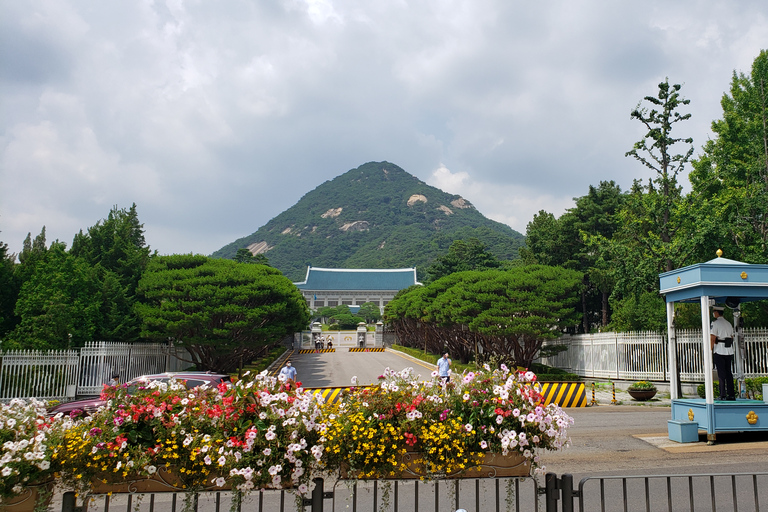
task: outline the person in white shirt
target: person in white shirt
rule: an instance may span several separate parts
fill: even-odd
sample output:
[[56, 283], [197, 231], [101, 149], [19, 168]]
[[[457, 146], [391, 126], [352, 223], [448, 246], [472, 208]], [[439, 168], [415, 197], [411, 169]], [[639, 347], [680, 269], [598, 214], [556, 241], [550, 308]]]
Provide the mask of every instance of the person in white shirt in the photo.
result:
[[714, 364], [718, 374], [719, 382], [719, 400], [735, 400], [735, 395], [732, 368], [732, 364], [735, 352], [733, 344], [733, 339], [734, 333], [732, 325], [723, 317], [723, 307], [715, 306], [713, 309], [713, 315], [715, 319], [711, 324], [710, 333], [710, 338]]
[[287, 361], [285, 366], [281, 369], [278, 375], [278, 379], [283, 382], [290, 386], [294, 386], [297, 373], [296, 369], [292, 365], [290, 361]]
[[450, 381], [450, 369], [451, 361], [449, 358], [449, 354], [445, 353], [442, 358], [438, 359], [437, 364], [439, 377], [446, 383]]

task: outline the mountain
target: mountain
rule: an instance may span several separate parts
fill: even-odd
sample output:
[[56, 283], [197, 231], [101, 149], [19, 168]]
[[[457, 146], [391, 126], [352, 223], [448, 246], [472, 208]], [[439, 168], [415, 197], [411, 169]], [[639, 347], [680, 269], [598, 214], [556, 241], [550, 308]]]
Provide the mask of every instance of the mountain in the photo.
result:
[[307, 266], [335, 268], [393, 268], [416, 267], [420, 278], [435, 257], [445, 254], [453, 240], [475, 237], [482, 241], [491, 253], [503, 260], [518, 259], [518, 248], [524, 245], [524, 236], [508, 226], [484, 217], [471, 203], [459, 196], [446, 193], [421, 181], [396, 165], [386, 162], [370, 162], [322, 184], [302, 197], [296, 204], [271, 220], [252, 234], [232, 242], [213, 253], [211, 257], [234, 258], [239, 248], [247, 248], [254, 254], [264, 253], [271, 264], [295, 282], [305, 278]]

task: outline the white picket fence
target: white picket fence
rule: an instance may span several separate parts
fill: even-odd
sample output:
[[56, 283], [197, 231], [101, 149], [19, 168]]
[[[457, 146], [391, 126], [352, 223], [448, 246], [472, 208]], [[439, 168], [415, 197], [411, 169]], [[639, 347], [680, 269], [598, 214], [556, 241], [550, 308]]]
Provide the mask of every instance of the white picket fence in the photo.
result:
[[[542, 358], [538, 361], [550, 366], [565, 369], [584, 377], [603, 379], [668, 381], [668, 347], [666, 333], [647, 331], [618, 333], [612, 332], [567, 336], [545, 343], [545, 345], [564, 345], [568, 349], [552, 357]], [[704, 382], [701, 330], [677, 330], [677, 356], [681, 382]], [[768, 328], [744, 329], [745, 377], [768, 376]]]
[[110, 380], [113, 373], [119, 374], [122, 383], [137, 376], [168, 371], [179, 371], [190, 367], [189, 363], [179, 359], [177, 355], [183, 356], [186, 350], [162, 344], [117, 343], [109, 342], [90, 342], [80, 349], [52, 351], [20, 350], [0, 352], [0, 401], [16, 398], [60, 399], [99, 394], [104, 384]]

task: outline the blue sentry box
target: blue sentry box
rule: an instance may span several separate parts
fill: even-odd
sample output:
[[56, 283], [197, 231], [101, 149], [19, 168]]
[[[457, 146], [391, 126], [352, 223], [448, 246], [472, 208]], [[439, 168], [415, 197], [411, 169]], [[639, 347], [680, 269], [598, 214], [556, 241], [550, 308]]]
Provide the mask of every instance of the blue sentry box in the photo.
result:
[[670, 440], [682, 443], [698, 442], [698, 423], [693, 421], [673, 420], [668, 420], [668, 436]]

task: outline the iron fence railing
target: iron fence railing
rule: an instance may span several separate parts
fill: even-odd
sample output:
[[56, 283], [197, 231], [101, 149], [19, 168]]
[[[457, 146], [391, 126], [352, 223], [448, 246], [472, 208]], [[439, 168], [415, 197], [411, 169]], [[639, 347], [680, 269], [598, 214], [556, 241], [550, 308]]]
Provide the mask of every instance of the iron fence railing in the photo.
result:
[[[692, 474], [586, 477], [575, 486], [573, 476], [547, 473], [542, 481], [536, 478], [487, 478], [423, 481], [415, 480], [365, 481], [339, 480], [328, 491], [322, 478], [314, 479], [315, 486], [309, 497], [299, 497], [291, 491], [271, 489], [253, 492], [233, 505], [235, 510], [261, 512], [335, 511], [366, 512], [391, 511], [395, 512], [444, 511], [523, 512], [542, 510], [548, 512], [600, 511], [733, 512], [757, 512], [768, 510], [768, 472], [752, 473]], [[166, 492], [145, 495], [133, 493], [92, 496], [85, 505], [90, 512], [134, 512], [138, 510], [175, 512], [182, 509], [197, 512], [217, 512], [230, 509], [236, 496], [229, 492], [183, 493]], [[66, 492], [61, 499], [61, 512], [75, 512], [80, 509], [74, 492]]]
[[0, 352], [0, 401], [15, 398], [61, 399], [99, 394], [104, 384], [110, 380], [113, 373], [118, 373], [122, 382], [141, 375], [171, 371], [178, 371], [188, 368], [190, 364], [178, 358], [187, 352], [183, 349], [158, 343], [147, 344], [133, 343], [89, 342], [83, 348], [68, 350], [38, 351], [34, 350], [19, 350]]
[[[666, 333], [644, 331], [619, 333], [611, 332], [570, 335], [546, 342], [544, 346], [563, 345], [567, 349], [557, 355], [539, 359], [543, 364], [565, 369], [584, 377], [604, 379], [668, 381], [668, 343]], [[704, 375], [701, 330], [681, 330], [676, 333], [679, 374], [681, 382], [704, 382]], [[768, 328], [744, 329], [744, 355], [745, 377], [768, 376]]]

